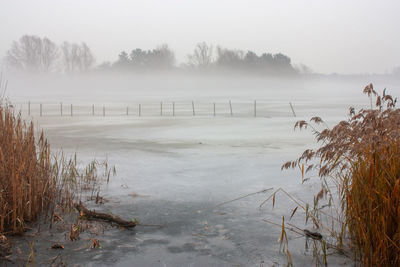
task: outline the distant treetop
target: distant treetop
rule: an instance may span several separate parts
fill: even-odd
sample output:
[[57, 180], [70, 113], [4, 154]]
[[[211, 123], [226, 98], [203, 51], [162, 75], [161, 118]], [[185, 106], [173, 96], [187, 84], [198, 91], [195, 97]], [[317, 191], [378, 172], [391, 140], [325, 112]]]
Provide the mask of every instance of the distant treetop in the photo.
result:
[[66, 73], [87, 71], [92, 68], [95, 60], [90, 48], [84, 43], [80, 44], [65, 42], [60, 46], [58, 46], [52, 41], [46, 37], [42, 38], [34, 35], [23, 35], [18, 41], [14, 41], [5, 58], [7, 65], [15, 69], [32, 72], [62, 72]]
[[98, 66], [94, 69], [94, 65], [95, 59], [88, 45], [85, 43], [78, 44], [65, 41], [59, 46], [46, 37], [40, 37], [32, 35], [24, 35], [18, 41], [14, 41], [7, 53], [5, 62], [12, 68], [25, 71], [47, 73], [47, 72], [70, 73], [76, 73], [85, 72], [91, 70], [122, 70], [130, 72], [141, 71], [146, 71], [185, 70], [207, 72], [230, 71], [238, 71], [250, 73], [267, 74], [294, 74], [300, 72], [298, 68], [294, 68], [289, 57], [280, 53], [275, 54], [265, 53], [258, 55], [255, 52], [224, 48], [218, 46], [215, 48], [205, 42], [201, 42], [196, 45], [192, 53], [188, 55], [185, 63], [177, 67], [174, 51], [166, 44], [160, 45], [153, 49], [145, 50], [138, 48], [133, 49], [129, 53], [125, 51], [120, 52], [116, 61], [103, 63]]

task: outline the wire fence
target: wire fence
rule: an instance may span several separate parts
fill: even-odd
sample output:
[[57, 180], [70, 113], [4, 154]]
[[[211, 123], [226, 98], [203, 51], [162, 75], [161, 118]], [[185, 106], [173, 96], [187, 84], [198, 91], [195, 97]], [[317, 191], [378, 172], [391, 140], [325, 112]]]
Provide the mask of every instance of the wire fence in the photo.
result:
[[13, 102], [13, 107], [23, 115], [34, 116], [67, 116], [71, 117], [80, 116], [135, 116], [139, 117], [146, 116], [167, 116], [171, 117], [180, 116], [214, 116], [237, 117], [280, 117], [297, 116], [292, 103], [260, 101], [230, 101], [222, 102], [170, 101], [163, 101], [157, 102], [153, 101], [141, 102], [134, 102], [127, 104], [118, 103], [100, 104], [74, 103], [36, 102], [26, 101], [28, 102]]

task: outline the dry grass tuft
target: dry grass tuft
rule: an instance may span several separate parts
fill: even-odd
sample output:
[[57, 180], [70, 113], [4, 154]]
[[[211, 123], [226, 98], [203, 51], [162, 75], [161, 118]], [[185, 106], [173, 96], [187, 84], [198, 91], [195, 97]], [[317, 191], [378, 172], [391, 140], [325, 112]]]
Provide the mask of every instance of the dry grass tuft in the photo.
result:
[[[107, 161], [101, 162], [94, 160], [84, 169], [77, 167], [81, 164], [77, 162], [76, 156], [67, 160], [62, 153], [55, 156], [51, 154], [49, 143], [41, 132], [36, 140], [33, 123], [28, 123], [22, 119], [20, 114], [16, 114], [12, 105], [3, 100], [0, 95], [0, 236], [11, 234], [21, 234], [27, 229], [26, 224], [36, 220], [41, 216], [50, 214], [50, 227], [54, 221], [63, 219], [58, 215], [63, 212], [72, 210], [74, 203], [79, 201], [84, 197], [100, 199], [99, 192], [103, 182], [109, 182], [110, 176], [115, 173], [115, 168], [108, 165]], [[6, 85], [0, 75], [0, 91], [5, 91]]]
[[396, 141], [389, 141], [385, 146], [373, 147], [368, 148], [352, 167], [351, 178], [351, 183], [346, 193], [347, 199], [347, 220], [348, 228], [352, 236], [355, 249], [356, 255], [365, 266], [400, 266], [400, 143], [397, 139]]
[[[397, 99], [394, 99], [384, 91], [382, 95], [378, 95], [371, 84], [365, 87], [364, 92], [371, 98], [371, 108], [356, 112], [354, 108], [350, 108], [349, 119], [341, 122], [331, 129], [327, 128], [321, 131], [316, 130], [318, 124], [324, 123], [320, 117], [311, 118], [310, 122], [300, 121], [296, 123], [295, 128], [311, 128], [321, 146], [315, 150], [308, 149], [296, 160], [285, 163], [282, 168], [294, 168], [301, 166], [303, 177], [305, 168], [307, 172], [313, 169], [317, 170], [322, 182], [322, 189], [314, 199], [314, 208], [306, 208], [306, 218], [311, 217], [316, 228], [321, 229], [331, 229], [330, 234], [337, 243], [333, 245], [340, 250], [350, 249], [354, 252], [355, 260], [366, 266], [400, 266], [400, 109], [396, 108]], [[320, 219], [324, 216], [331, 219], [329, 227]], [[325, 197], [329, 200], [322, 206], [318, 202]], [[372, 98], [375, 98], [375, 107], [372, 106]]]
[[28, 125], [21, 119], [20, 115], [15, 115], [12, 108], [5, 104], [0, 104], [0, 213], [0, 232], [23, 233], [25, 224], [38, 218], [38, 216], [48, 209], [54, 198], [56, 189], [56, 181], [51, 172], [51, 163], [49, 145], [42, 132], [36, 145], [33, 124]]

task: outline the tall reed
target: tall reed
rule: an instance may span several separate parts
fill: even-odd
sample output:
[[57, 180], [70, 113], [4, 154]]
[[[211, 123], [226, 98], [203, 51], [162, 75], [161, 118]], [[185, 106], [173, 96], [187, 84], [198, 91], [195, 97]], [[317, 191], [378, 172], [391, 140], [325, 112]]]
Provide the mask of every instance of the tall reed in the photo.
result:
[[[378, 95], [371, 84], [365, 87], [364, 92], [371, 98], [375, 97], [375, 107], [357, 111], [350, 107], [349, 120], [340, 122], [331, 129], [327, 127], [321, 131], [317, 130], [317, 124], [325, 123], [318, 117], [311, 118], [310, 122], [299, 121], [295, 124], [295, 128], [311, 128], [321, 146], [317, 150], [308, 149], [296, 160], [285, 163], [282, 168], [296, 168], [300, 166], [303, 175], [313, 169], [317, 170], [322, 182], [322, 189], [314, 199], [314, 207], [305, 209], [306, 219], [311, 217], [316, 228], [328, 230], [329, 234], [335, 241], [334, 247], [340, 250], [352, 250], [356, 261], [365, 266], [400, 266], [400, 109], [396, 108], [397, 100], [386, 94], [385, 89], [382, 95]], [[329, 227], [325, 224], [328, 220], [323, 221], [322, 217], [331, 218]], [[328, 201], [320, 205], [320, 200], [327, 196]]]
[[348, 228], [352, 236], [355, 247], [355, 256], [359, 260], [366, 266], [400, 266], [400, 143], [397, 139], [396, 141], [389, 141], [384, 146], [366, 148], [366, 150], [352, 166], [351, 174], [351, 183], [347, 189], [346, 193], [347, 201], [347, 207], [346, 211]]
[[41, 214], [48, 209], [54, 197], [56, 182], [51, 172], [51, 163], [49, 145], [42, 133], [39, 137], [38, 143], [36, 145], [33, 124], [28, 124], [23, 121], [20, 115], [15, 115], [12, 107], [5, 103], [1, 103], [0, 106], [0, 232], [22, 233], [26, 222], [33, 221]]
[[[99, 192], [103, 182], [108, 182], [111, 175], [115, 175], [115, 167], [108, 165], [107, 160], [101, 162], [94, 160], [84, 169], [78, 167], [76, 155], [72, 158], [66, 159], [62, 153], [54, 154], [50, 153], [50, 146], [42, 131], [36, 139], [33, 122], [29, 123], [22, 119], [20, 113], [16, 113], [14, 107], [4, 99], [3, 93], [6, 91], [7, 85], [0, 72], [0, 235], [9, 234], [22, 234], [26, 228], [26, 224], [36, 220], [42, 215], [47, 215], [51, 212], [51, 222], [56, 211], [60, 209], [64, 211], [71, 208], [75, 202], [81, 200], [82, 196], [88, 191], [92, 199], [95, 194], [99, 199]], [[103, 173], [98, 172], [104, 169]]]

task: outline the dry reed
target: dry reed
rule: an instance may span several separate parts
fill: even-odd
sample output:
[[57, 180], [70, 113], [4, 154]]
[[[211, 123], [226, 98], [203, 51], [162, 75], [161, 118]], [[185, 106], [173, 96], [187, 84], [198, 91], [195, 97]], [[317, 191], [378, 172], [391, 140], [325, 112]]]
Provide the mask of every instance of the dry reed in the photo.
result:
[[42, 132], [36, 145], [33, 124], [27, 124], [21, 119], [20, 115], [15, 115], [13, 109], [7, 104], [2, 103], [0, 106], [0, 232], [22, 233], [26, 222], [33, 221], [48, 208], [53, 199], [56, 186], [56, 182], [51, 173], [51, 163], [49, 147], [47, 140], [44, 137]]
[[[64, 212], [72, 209], [74, 203], [81, 200], [82, 196], [88, 196], [92, 199], [95, 194], [99, 199], [99, 191], [104, 181], [108, 183], [111, 174], [115, 174], [115, 168], [108, 165], [107, 161], [101, 162], [94, 160], [84, 169], [78, 168], [79, 164], [75, 156], [67, 160], [62, 153], [57, 156], [51, 154], [49, 144], [42, 131], [35, 139], [34, 125], [23, 120], [20, 114], [16, 114], [12, 105], [1, 98], [0, 103], [0, 236], [11, 234], [21, 234], [25, 231], [27, 223], [37, 220], [41, 216], [51, 214], [50, 223], [52, 223], [56, 212]], [[6, 89], [1, 76], [0, 78], [0, 91]], [[104, 169], [104, 173], [98, 172]]]
[[[315, 227], [322, 230], [327, 230], [335, 243], [330, 245], [342, 252], [349, 250], [353, 251], [355, 261], [364, 266], [400, 266], [400, 109], [396, 108], [397, 100], [386, 94], [385, 89], [382, 95], [378, 95], [371, 84], [365, 87], [364, 92], [371, 98], [375, 97], [375, 107], [355, 112], [354, 108], [350, 108], [349, 119], [341, 122], [331, 129], [327, 128], [319, 132], [315, 124], [325, 123], [318, 117], [311, 118], [310, 122], [299, 121], [295, 124], [295, 128], [311, 128], [321, 146], [315, 150], [308, 149], [296, 160], [285, 163], [282, 168], [294, 168], [301, 167], [303, 180], [304, 174], [312, 170], [317, 170], [322, 182], [322, 190], [315, 196], [313, 208], [307, 205], [305, 209], [306, 219], [311, 218]], [[325, 197], [329, 199], [321, 205], [319, 201]], [[321, 218], [331, 218], [325, 221]]]

